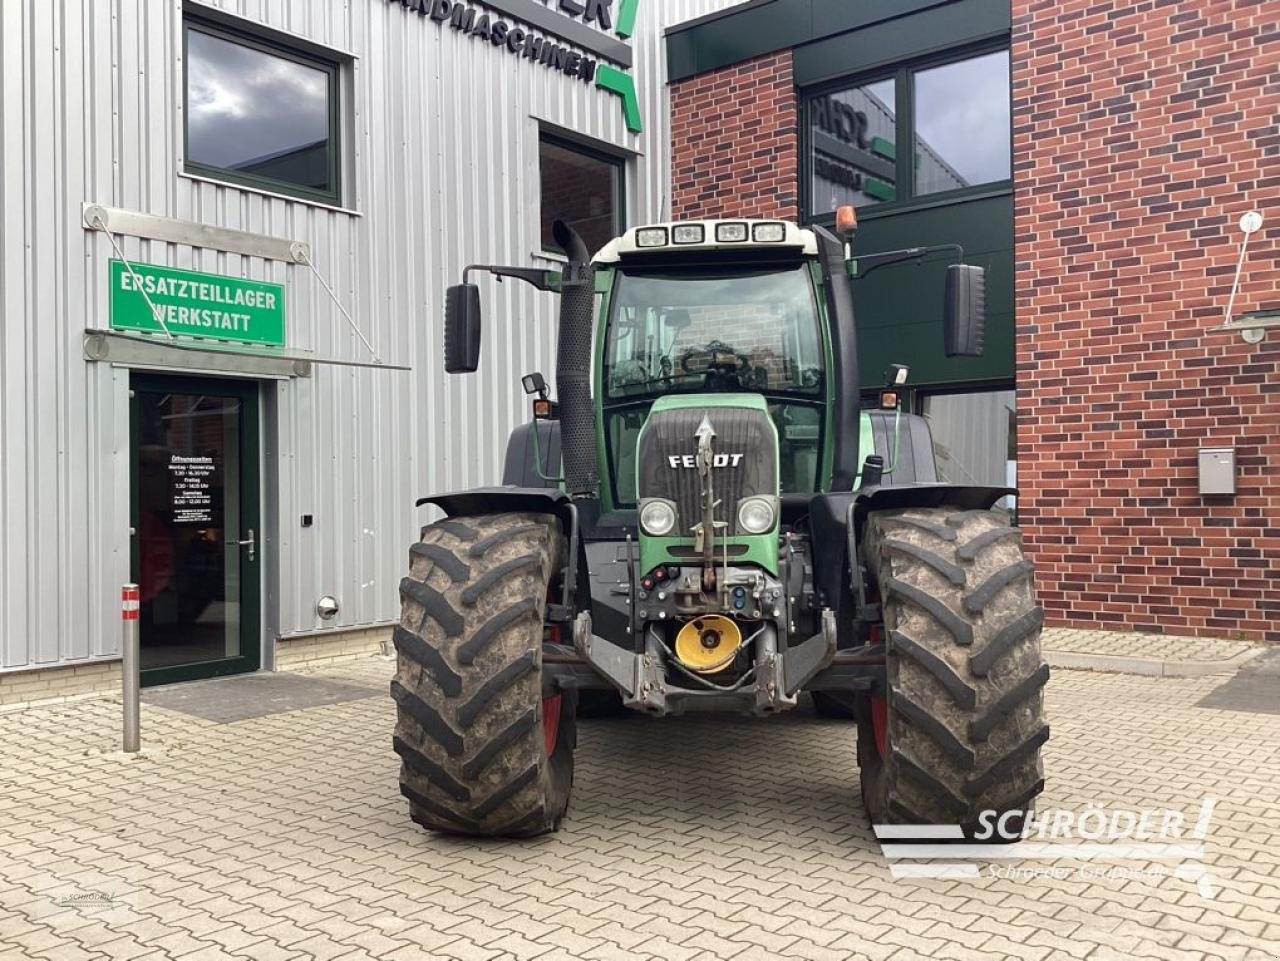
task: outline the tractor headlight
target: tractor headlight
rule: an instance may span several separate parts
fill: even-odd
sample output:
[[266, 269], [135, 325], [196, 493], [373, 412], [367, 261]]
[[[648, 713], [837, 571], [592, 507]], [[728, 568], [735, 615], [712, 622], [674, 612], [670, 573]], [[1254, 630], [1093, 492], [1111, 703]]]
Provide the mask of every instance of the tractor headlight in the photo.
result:
[[773, 529], [776, 522], [776, 510], [772, 499], [765, 497], [750, 497], [742, 500], [739, 505], [738, 512], [738, 526], [740, 531], [749, 534], [763, 534]]
[[675, 527], [676, 521], [676, 513], [674, 505], [670, 501], [659, 499], [647, 499], [640, 504], [639, 519], [640, 526], [644, 533], [653, 536], [665, 536], [671, 533]]
[[668, 233], [666, 227], [650, 227], [638, 229], [635, 235], [635, 243], [637, 247], [648, 248], [665, 246], [668, 242]]

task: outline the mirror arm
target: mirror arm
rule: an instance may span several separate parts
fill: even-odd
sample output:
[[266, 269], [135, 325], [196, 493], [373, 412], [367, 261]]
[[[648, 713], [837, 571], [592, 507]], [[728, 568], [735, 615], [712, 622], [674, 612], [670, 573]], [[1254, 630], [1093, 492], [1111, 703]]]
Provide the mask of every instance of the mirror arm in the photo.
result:
[[485, 271], [499, 278], [499, 282], [504, 277], [510, 277], [527, 283], [542, 291], [553, 291], [559, 289], [559, 277], [556, 272], [534, 268], [527, 268], [492, 265], [473, 264], [464, 268], [463, 275], [463, 283], [469, 283], [468, 276], [471, 271]]
[[946, 251], [954, 252], [957, 262], [964, 262], [964, 249], [958, 244], [951, 243], [925, 247], [914, 247], [859, 256], [852, 259], [853, 270], [852, 279], [862, 279], [874, 269], [891, 264], [920, 259], [930, 254]]

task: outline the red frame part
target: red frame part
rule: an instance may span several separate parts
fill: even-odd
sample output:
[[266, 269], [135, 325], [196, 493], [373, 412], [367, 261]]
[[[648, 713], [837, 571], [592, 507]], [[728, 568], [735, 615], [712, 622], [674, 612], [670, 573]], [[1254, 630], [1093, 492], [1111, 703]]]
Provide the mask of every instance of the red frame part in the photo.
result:
[[554, 752], [557, 744], [563, 694], [557, 694], [551, 697], [544, 698], [542, 703], [543, 711], [543, 729], [547, 756], [550, 757]]

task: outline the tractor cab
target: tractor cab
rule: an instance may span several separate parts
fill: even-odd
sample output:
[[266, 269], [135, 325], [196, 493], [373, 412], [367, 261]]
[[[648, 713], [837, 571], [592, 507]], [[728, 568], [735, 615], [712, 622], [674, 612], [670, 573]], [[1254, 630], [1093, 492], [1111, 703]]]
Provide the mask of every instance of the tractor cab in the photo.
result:
[[[666, 408], [696, 409], [699, 395], [721, 410], [732, 395], [754, 395], [765, 407], [777, 439], [778, 489], [765, 493], [814, 493], [820, 486], [826, 411], [830, 402], [830, 350], [817, 241], [812, 232], [776, 221], [709, 221], [634, 228], [601, 250], [592, 261], [608, 278], [597, 331], [604, 349], [594, 390], [604, 434], [602, 497], [611, 508], [635, 508], [644, 466], [637, 462], [641, 435], [656, 399], [671, 398]], [[719, 470], [737, 470], [759, 453], [725, 452]]]

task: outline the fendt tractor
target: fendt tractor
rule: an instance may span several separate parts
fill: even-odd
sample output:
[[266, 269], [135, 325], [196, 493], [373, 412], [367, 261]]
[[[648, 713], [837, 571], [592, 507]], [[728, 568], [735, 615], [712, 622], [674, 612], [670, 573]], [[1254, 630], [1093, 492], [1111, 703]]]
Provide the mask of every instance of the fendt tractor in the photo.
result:
[[514, 432], [507, 447], [504, 486], [422, 498], [445, 514], [413, 543], [394, 640], [399, 662], [391, 690], [399, 710], [393, 745], [401, 760], [400, 786], [414, 821], [432, 830], [471, 835], [530, 836], [558, 828], [569, 805], [579, 701], [662, 716], [698, 710], [770, 715], [793, 709], [807, 691], [820, 713], [856, 719], [862, 798], [875, 824], [960, 825], [970, 838], [998, 823], [1012, 839], [1043, 786], [1042, 621], [1019, 532], [1000, 502], [1014, 490], [939, 482], [927, 422], [900, 409], [907, 368], [892, 367], [875, 409], [861, 411], [852, 284], [881, 266], [948, 253], [942, 290], [946, 355], [980, 355], [985, 323], [984, 275], [954, 245], [850, 257], [856, 220], [852, 207], [840, 210], [834, 230], [744, 219], [666, 223], [631, 228], [591, 257], [579, 235], [559, 221], [554, 236], [568, 258], [561, 271], [474, 264], [446, 296], [445, 365], [450, 374], [477, 370], [481, 337], [480, 272], [524, 282], [560, 296], [555, 399], [538, 372], [522, 378], [535, 416]]

